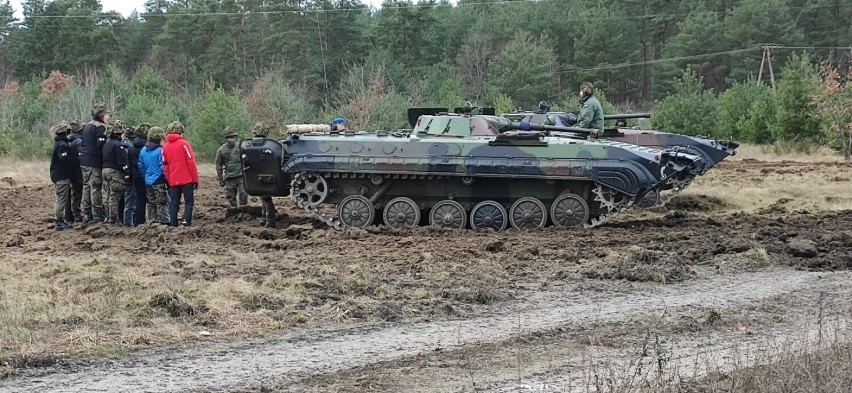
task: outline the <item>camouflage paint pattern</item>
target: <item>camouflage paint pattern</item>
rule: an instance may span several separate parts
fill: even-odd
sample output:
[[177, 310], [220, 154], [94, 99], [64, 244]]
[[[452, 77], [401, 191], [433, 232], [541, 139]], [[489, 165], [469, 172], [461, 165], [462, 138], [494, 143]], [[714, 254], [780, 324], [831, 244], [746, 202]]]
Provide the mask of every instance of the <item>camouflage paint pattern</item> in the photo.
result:
[[[606, 139], [659, 149], [669, 149], [678, 148], [683, 152], [702, 157], [701, 165], [696, 167], [695, 175], [703, 175], [714, 166], [729, 156], [735, 155], [738, 143], [729, 141], [722, 141], [700, 137], [693, 137], [677, 134], [651, 130], [642, 130], [623, 128], [607, 128], [602, 139]], [[560, 126], [572, 127], [575, 119], [571, 114], [562, 112], [550, 112], [545, 114], [529, 112], [504, 114], [507, 119]]]
[[589, 140], [582, 138], [546, 136], [539, 132], [511, 132], [509, 120], [501, 116], [421, 115], [412, 132], [374, 133], [358, 132], [291, 134], [281, 141], [257, 138], [240, 142], [246, 190], [251, 195], [287, 196], [291, 176], [297, 173], [318, 173], [328, 182], [328, 195], [323, 203], [339, 203], [349, 195], [362, 195], [369, 198], [379, 207], [394, 197], [410, 197], [424, 210], [445, 199], [459, 201], [466, 209], [483, 200], [494, 200], [508, 207], [521, 197], [535, 197], [548, 204], [565, 192], [574, 193], [591, 202], [591, 189], [600, 184], [630, 197], [643, 195], [671, 177], [694, 169], [701, 159], [697, 156], [670, 152], [609, 140]]

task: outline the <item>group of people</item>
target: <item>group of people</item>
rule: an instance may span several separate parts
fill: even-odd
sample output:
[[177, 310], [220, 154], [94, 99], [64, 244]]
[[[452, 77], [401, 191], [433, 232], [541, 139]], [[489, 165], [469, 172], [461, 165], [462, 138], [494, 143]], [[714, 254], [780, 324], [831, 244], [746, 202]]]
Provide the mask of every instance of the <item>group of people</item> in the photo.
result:
[[[73, 223], [100, 222], [131, 227], [150, 221], [175, 227], [192, 225], [195, 192], [199, 183], [198, 171], [194, 152], [189, 142], [182, 137], [186, 127], [176, 120], [163, 128], [144, 123], [134, 127], [127, 127], [119, 120], [110, 122], [110, 116], [105, 106], [100, 104], [93, 107], [91, 121], [82, 126], [77, 122], [61, 122], [52, 128], [55, 137], [50, 166], [50, 177], [55, 186], [55, 229], [59, 231], [73, 227]], [[219, 185], [223, 188], [230, 207], [234, 208], [249, 204], [243, 181], [242, 174], [245, 164], [237, 144], [238, 133], [230, 126], [225, 128], [223, 135], [225, 142], [216, 152], [215, 164]], [[262, 196], [262, 227], [275, 227], [277, 213], [270, 196]], [[261, 121], [252, 128], [254, 138], [250, 143], [264, 141], [271, 128]], [[183, 212], [180, 222], [177, 217], [183, 199]]]
[[198, 186], [198, 173], [194, 153], [189, 143], [181, 137], [185, 127], [177, 120], [163, 128], [144, 123], [135, 128], [127, 127], [119, 120], [111, 122], [105, 104], [94, 105], [91, 120], [82, 126], [77, 122], [61, 122], [53, 127], [54, 143], [51, 155], [50, 176], [55, 186], [55, 230], [60, 231], [72, 227], [75, 222], [100, 222], [130, 227], [140, 225], [147, 220], [177, 227], [181, 198], [185, 201], [181, 225], [191, 226], [195, 190]]

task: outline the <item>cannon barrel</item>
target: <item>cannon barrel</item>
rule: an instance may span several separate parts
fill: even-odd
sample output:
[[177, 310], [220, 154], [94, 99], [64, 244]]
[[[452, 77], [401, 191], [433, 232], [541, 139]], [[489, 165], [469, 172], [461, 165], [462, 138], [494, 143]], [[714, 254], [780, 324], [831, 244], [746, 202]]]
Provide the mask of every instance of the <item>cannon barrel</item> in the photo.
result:
[[647, 118], [651, 118], [651, 113], [634, 113], [632, 114], [621, 114], [605, 115], [603, 120], [621, 120], [634, 119]]
[[511, 122], [508, 129], [528, 131], [542, 131], [565, 132], [592, 135], [594, 130], [586, 128], [563, 126], [547, 125], [522, 121], [523, 122]]

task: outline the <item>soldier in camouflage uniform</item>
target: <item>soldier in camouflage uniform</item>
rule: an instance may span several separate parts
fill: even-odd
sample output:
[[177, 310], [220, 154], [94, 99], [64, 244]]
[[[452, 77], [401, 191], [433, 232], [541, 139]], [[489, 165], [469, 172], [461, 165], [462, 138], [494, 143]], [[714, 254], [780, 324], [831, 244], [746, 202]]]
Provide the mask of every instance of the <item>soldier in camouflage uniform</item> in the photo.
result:
[[73, 121], [69, 123], [71, 131], [68, 137], [70, 146], [73, 150], [73, 154], [77, 157], [77, 167], [74, 176], [71, 180], [71, 199], [70, 210], [67, 214], [68, 217], [73, 217], [74, 222], [82, 222], [83, 220], [81, 205], [83, 190], [83, 180], [82, 171], [79, 165], [79, 157], [80, 147], [82, 143], [82, 126], [79, 121]]
[[228, 126], [223, 132], [226, 142], [217, 151], [215, 161], [218, 180], [220, 186], [224, 188], [226, 197], [231, 208], [238, 207], [237, 195], [239, 195], [239, 206], [245, 206], [248, 202], [248, 196], [244, 189], [242, 175], [242, 168], [239, 148], [236, 143], [237, 135], [232, 126]]
[[[277, 213], [272, 200], [272, 196], [262, 196], [260, 197], [262, 204], [262, 218], [260, 222], [261, 226], [272, 228], [276, 227], [276, 217]], [[257, 122], [253, 128], [253, 133], [254, 139], [264, 139], [269, 135], [270, 127], [263, 122]], [[343, 123], [342, 118], [338, 125]]]
[[598, 137], [603, 136], [604, 126], [604, 114], [600, 102], [594, 95], [595, 89], [592, 83], [588, 82], [584, 82], [580, 88], [579, 96], [582, 107], [578, 120], [577, 127], [584, 128], [589, 128], [594, 130], [593, 136]]
[[98, 221], [103, 220], [104, 210], [102, 194], [103, 179], [102, 174], [102, 150], [106, 140], [106, 129], [109, 122], [109, 114], [104, 104], [96, 104], [92, 110], [92, 120], [84, 125], [82, 131], [82, 142], [79, 148], [79, 158], [83, 180], [83, 193], [81, 205], [84, 217], [83, 222]]
[[130, 169], [127, 162], [127, 147], [121, 141], [121, 136], [124, 131], [123, 124], [118, 120], [110, 129], [108, 139], [103, 148], [103, 164], [104, 198], [106, 201], [106, 215], [104, 223], [121, 225], [123, 221], [123, 211], [120, 209], [121, 205], [120, 201], [123, 200], [125, 183], [130, 180]]
[[74, 151], [69, 144], [68, 137], [71, 129], [67, 122], [63, 122], [53, 127], [52, 131], [55, 136], [54, 140], [54, 144], [51, 155], [50, 170], [50, 177], [55, 186], [55, 199], [54, 210], [56, 222], [54, 230], [59, 231], [72, 227], [73, 216], [67, 214], [70, 206], [71, 186], [71, 181], [79, 169], [79, 161]]

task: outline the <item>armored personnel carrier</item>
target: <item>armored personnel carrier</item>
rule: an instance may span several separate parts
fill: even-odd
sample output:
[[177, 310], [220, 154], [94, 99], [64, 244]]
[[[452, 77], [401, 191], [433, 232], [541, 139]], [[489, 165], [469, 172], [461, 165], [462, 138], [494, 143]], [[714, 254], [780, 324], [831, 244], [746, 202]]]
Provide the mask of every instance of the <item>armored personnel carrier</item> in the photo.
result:
[[[694, 137], [661, 131], [626, 128], [626, 119], [650, 118], [651, 114], [647, 113], [627, 114], [604, 115], [606, 121], [616, 121], [617, 126], [605, 128], [602, 139], [606, 139], [660, 149], [675, 149], [693, 155], [701, 157], [701, 163], [690, 173], [671, 178], [657, 189], [647, 194], [641, 203], [637, 203], [637, 207], [647, 207], [655, 205], [663, 205], [672, 199], [692, 182], [696, 176], [702, 175], [727, 157], [735, 155], [739, 143], [732, 141], [716, 140], [698, 136]], [[512, 120], [571, 128], [577, 123], [578, 112], [540, 112], [521, 112], [502, 114], [508, 119]], [[668, 190], [672, 191], [661, 197], [662, 192]], [[581, 131], [578, 135], [588, 135], [586, 131]]]
[[[381, 223], [390, 227], [407, 227], [425, 224], [445, 227], [504, 230], [510, 226], [517, 229], [540, 228], [550, 224], [557, 227], [596, 227], [625, 211], [646, 194], [672, 178], [694, 172], [702, 163], [699, 156], [671, 150], [662, 150], [611, 140], [589, 140], [563, 129], [526, 122], [512, 122], [507, 118], [493, 115], [445, 113], [420, 115], [414, 111], [417, 120], [411, 130], [392, 132], [331, 132], [321, 126], [288, 126], [289, 131], [282, 140], [258, 138], [241, 142], [246, 190], [251, 195], [290, 196], [293, 202], [333, 228], [362, 227]], [[330, 213], [322, 205], [335, 205], [334, 213]]]

